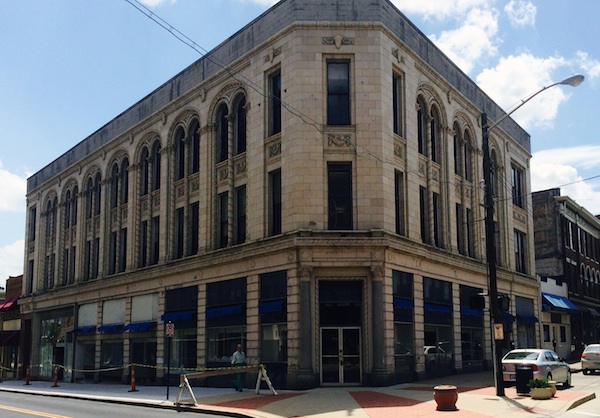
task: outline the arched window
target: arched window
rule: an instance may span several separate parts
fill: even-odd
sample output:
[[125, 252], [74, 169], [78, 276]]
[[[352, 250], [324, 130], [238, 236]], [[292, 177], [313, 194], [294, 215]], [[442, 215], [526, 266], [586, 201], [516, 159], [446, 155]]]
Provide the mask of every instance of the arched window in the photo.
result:
[[121, 188], [120, 186], [121, 196], [120, 203], [125, 205], [128, 201], [128, 179], [129, 161], [125, 157], [121, 164], [120, 174], [120, 180]]
[[472, 181], [473, 176], [472, 171], [472, 166], [471, 143], [471, 136], [469, 131], [464, 131], [464, 142], [463, 146], [464, 150], [463, 156], [464, 166], [464, 178], [469, 181]]
[[426, 106], [421, 96], [417, 100], [417, 117], [418, 139], [417, 137], [418, 143], [418, 152], [423, 155], [425, 154], [425, 144], [426, 122], [426, 118], [425, 114]]
[[92, 217], [93, 211], [93, 197], [94, 185], [93, 180], [90, 176], [86, 184], [85, 195], [85, 200], [86, 208], [85, 206], [86, 219], [90, 219]]
[[176, 131], [174, 140], [175, 152], [175, 180], [182, 180], [185, 176], [185, 132], [182, 127], [178, 127]]
[[154, 144], [152, 148], [151, 163], [152, 161], [152, 174], [151, 183], [152, 191], [160, 190], [161, 166], [160, 147], [160, 143], [157, 139]]
[[71, 219], [72, 203], [71, 190], [68, 190], [65, 195], [65, 203], [64, 208], [65, 206], [64, 215], [64, 229], [66, 229], [70, 228], [71, 224]]
[[441, 146], [441, 121], [437, 110], [434, 106], [431, 110], [430, 133], [430, 145], [431, 149], [430, 153], [430, 157], [434, 162], [441, 163], [441, 154], [440, 150]]
[[147, 147], [144, 147], [141, 154], [140, 159], [140, 195], [143, 196], [147, 195], [149, 191], [149, 152]]
[[190, 130], [189, 135], [191, 139], [190, 144], [190, 161], [189, 168], [190, 174], [196, 173], [199, 171], [200, 161], [200, 128], [199, 123], [197, 119], [195, 119], [190, 126]]
[[246, 152], [246, 128], [247, 130], [246, 121], [246, 100], [243, 96], [237, 103], [235, 110], [235, 155], [240, 154]]
[[217, 112], [217, 142], [216, 146], [217, 152], [217, 163], [224, 161], [228, 158], [228, 110], [226, 105], [222, 104], [219, 108]]
[[110, 184], [111, 189], [110, 192], [110, 205], [111, 209], [117, 207], [119, 203], [119, 168], [118, 163], [115, 162], [112, 167], [111, 173]]
[[462, 148], [462, 137], [459, 126], [456, 121], [453, 126], [453, 130], [454, 134], [453, 138], [454, 152], [454, 164], [455, 174], [460, 175], [458, 176], [463, 176]]
[[94, 216], [96, 216], [100, 214], [101, 208], [101, 177], [100, 173], [97, 173], [94, 182]]

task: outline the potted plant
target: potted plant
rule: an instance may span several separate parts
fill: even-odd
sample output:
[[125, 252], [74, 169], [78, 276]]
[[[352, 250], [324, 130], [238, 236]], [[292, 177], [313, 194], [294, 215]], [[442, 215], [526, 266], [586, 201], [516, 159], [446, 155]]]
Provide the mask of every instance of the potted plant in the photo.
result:
[[552, 397], [552, 393], [551, 386], [548, 379], [531, 379], [527, 385], [530, 389], [530, 395], [532, 399], [539, 399], [537, 400], [545, 399], [549, 399]]

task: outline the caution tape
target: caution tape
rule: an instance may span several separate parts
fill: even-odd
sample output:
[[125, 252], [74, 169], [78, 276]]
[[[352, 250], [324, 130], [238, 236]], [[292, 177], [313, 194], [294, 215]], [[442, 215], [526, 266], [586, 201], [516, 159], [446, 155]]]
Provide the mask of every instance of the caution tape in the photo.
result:
[[[167, 370], [167, 366], [161, 365], [151, 365], [140, 363], [130, 363], [125, 365], [94, 369], [81, 369], [73, 368], [60, 364], [35, 364], [30, 366], [31, 369], [38, 368], [51, 368], [51, 370], [58, 368], [70, 373], [95, 373], [110, 372], [127, 369], [131, 366], [160, 370]], [[212, 371], [241, 370], [245, 369], [256, 368], [258, 365], [247, 365], [243, 366], [219, 367], [210, 368], [204, 367], [192, 368], [194, 367], [169, 367], [168, 369], [172, 371], [183, 371], [206, 372]], [[15, 371], [16, 369], [4, 367], [0, 365], [0, 370], [9, 371]]]

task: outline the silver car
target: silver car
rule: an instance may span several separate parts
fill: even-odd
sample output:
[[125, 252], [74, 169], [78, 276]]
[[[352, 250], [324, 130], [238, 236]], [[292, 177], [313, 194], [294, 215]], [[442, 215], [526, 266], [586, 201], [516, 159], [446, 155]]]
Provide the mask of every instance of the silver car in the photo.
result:
[[503, 378], [504, 382], [516, 384], [516, 367], [523, 365], [531, 366], [533, 370], [533, 378], [553, 380], [565, 387], [571, 386], [571, 370], [568, 364], [564, 360], [560, 359], [556, 353], [550, 350], [542, 349], [516, 349], [507, 353], [502, 360]]
[[588, 344], [581, 355], [581, 367], [584, 374], [587, 375], [595, 371], [600, 371], [600, 344]]

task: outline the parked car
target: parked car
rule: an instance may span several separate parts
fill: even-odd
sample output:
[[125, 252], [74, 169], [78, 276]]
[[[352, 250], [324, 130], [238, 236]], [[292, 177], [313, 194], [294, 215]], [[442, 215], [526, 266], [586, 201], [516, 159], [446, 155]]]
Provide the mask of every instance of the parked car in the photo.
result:
[[525, 365], [530, 365], [533, 369], [533, 378], [553, 380], [558, 383], [562, 384], [563, 388], [571, 386], [571, 370], [568, 364], [553, 351], [544, 349], [516, 349], [510, 351], [502, 358], [503, 382], [516, 384], [516, 366]]
[[588, 344], [584, 350], [581, 355], [581, 368], [584, 374], [587, 375], [595, 371], [600, 371], [600, 344]]

